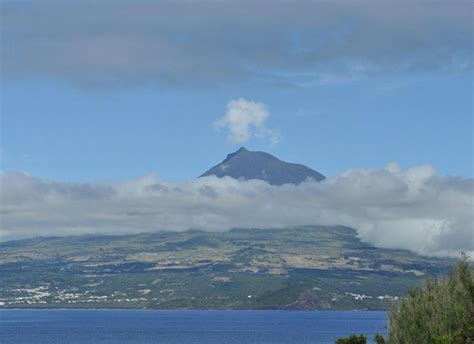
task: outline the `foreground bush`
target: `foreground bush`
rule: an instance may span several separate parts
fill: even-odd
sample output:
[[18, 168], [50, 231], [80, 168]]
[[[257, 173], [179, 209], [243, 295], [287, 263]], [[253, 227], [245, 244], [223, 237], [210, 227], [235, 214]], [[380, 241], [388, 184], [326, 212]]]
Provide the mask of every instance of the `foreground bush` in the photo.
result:
[[415, 343], [420, 344], [442, 344], [446, 343], [459, 344], [474, 343], [474, 282], [467, 258], [463, 255], [462, 259], [454, 268], [448, 279], [428, 280], [423, 288], [410, 290], [409, 297], [391, 308], [389, 312], [389, 344], [397, 344]]
[[[351, 337], [343, 338], [339, 338], [336, 342], [336, 344], [366, 344], [367, 342], [367, 338], [363, 335], [361, 334], [360, 336], [354, 335], [349, 336]], [[377, 333], [374, 338], [374, 342], [377, 344], [385, 344], [386, 342], [383, 336], [378, 333]]]
[[[469, 266], [468, 260], [464, 254], [460, 262], [455, 266], [449, 278], [428, 280], [422, 288], [414, 289], [409, 291], [409, 297], [392, 306], [389, 311], [389, 339], [386, 343], [393, 344], [474, 344], [474, 282], [472, 272]], [[361, 344], [366, 343], [365, 336], [354, 336], [338, 339], [335, 344]], [[376, 343], [381, 344], [385, 343], [384, 338], [378, 333], [374, 339]]]
[[356, 335], [351, 335], [350, 337], [346, 338], [339, 338], [336, 342], [336, 344], [366, 344], [366, 342], [367, 338], [363, 335], [358, 336]]

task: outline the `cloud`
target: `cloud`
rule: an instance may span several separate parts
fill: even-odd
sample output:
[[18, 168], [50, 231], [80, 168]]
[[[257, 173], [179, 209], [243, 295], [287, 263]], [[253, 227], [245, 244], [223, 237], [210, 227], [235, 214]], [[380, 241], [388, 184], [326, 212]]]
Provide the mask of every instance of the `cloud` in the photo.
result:
[[149, 231], [198, 229], [214, 231], [237, 227], [258, 228], [277, 228], [310, 224], [331, 225], [344, 225], [356, 228], [361, 239], [379, 247], [408, 249], [420, 253], [438, 255], [454, 255], [460, 250], [474, 253], [473, 233], [474, 229], [474, 180], [451, 177], [438, 177], [431, 166], [417, 166], [402, 171], [396, 163], [392, 163], [385, 169], [352, 169], [319, 183], [310, 181], [297, 185], [272, 186], [260, 180], [241, 181], [230, 178], [206, 177], [187, 182], [167, 182], [152, 174], [137, 179], [111, 184], [71, 183], [39, 179], [20, 173], [2, 174], [0, 179], [1, 193], [0, 211], [1, 217], [0, 238], [4, 240], [37, 236], [101, 233], [108, 234], [145, 232]]
[[235, 100], [231, 100], [227, 105], [227, 112], [223, 117], [214, 122], [214, 127], [217, 129], [227, 128], [229, 132], [228, 135], [228, 141], [233, 144], [242, 144], [248, 142], [253, 136], [266, 140], [268, 139], [271, 144], [277, 144], [279, 141], [279, 136], [277, 132], [266, 127], [266, 122], [270, 114], [266, 105], [259, 102], [250, 101], [240, 98]]
[[289, 86], [322, 84], [375, 73], [415, 72], [429, 70], [455, 71], [472, 69], [472, 1], [445, 2], [424, 0], [404, 1], [352, 1], [335, 0], [330, 2], [318, 1], [277, 1], [270, 4], [265, 1], [223, 2], [164, 1], [106, 2], [2, 2], [2, 76], [8, 79], [18, 79], [44, 77], [61, 80], [81, 88], [101, 87], [106, 88], [155, 85], [162, 87], [215, 87], [223, 84], [244, 82], [266, 86]]

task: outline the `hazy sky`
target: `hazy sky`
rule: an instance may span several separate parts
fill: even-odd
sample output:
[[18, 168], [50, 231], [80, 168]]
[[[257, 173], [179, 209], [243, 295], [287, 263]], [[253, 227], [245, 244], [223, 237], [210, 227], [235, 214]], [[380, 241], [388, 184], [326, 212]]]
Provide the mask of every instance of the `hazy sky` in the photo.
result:
[[[347, 225], [356, 228], [362, 240], [383, 247], [403, 248], [423, 253], [451, 255], [461, 250], [474, 252], [473, 81], [473, 5], [471, 1], [262, 1], [258, 2], [136, 1], [1, 1], [1, 109], [0, 240], [46, 235], [94, 233], [118, 233], [195, 228], [221, 230], [237, 227], [280, 227], [307, 224]], [[250, 150], [265, 150], [287, 161], [303, 163], [329, 177], [323, 183], [307, 182], [300, 185], [272, 186], [261, 181], [242, 181], [212, 178], [194, 179], [244, 144]]]
[[[352, 167], [381, 168], [394, 159], [404, 167], [425, 163], [434, 165], [441, 175], [473, 177], [472, 64], [472, 2], [393, 1], [335, 2], [239, 2], [235, 4], [211, 2], [103, 2], [99, 4], [83, 1], [53, 2], [2, 2], [2, 55], [1, 150], [3, 171], [24, 171], [39, 177], [78, 181], [126, 179], [154, 171], [169, 180], [191, 180], [243, 144], [250, 149], [268, 151], [285, 160], [303, 163], [329, 176]], [[228, 127], [216, 128], [216, 121], [226, 115], [228, 102], [240, 99], [265, 104], [267, 113], [263, 130], [249, 134], [246, 140], [226, 140]]]

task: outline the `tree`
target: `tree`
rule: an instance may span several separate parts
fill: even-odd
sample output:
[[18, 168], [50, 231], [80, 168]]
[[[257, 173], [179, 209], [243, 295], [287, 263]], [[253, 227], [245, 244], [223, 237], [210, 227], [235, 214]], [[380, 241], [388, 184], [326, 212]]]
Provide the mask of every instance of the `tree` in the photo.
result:
[[[363, 335], [362, 334], [358, 336], [356, 335], [351, 335], [350, 337], [337, 339], [336, 344], [366, 344], [367, 338]], [[378, 344], [386, 344], [386, 342], [384, 338], [381, 334], [377, 333], [374, 338], [375, 343]]]
[[474, 343], [474, 281], [467, 257], [463, 254], [460, 260], [453, 269], [449, 278], [440, 278], [432, 280], [428, 280], [422, 288], [409, 290], [409, 297], [389, 309], [389, 344], [415, 343], [424, 344], [442, 344], [446, 343], [455, 344], [467, 344]]
[[[412, 343], [421, 344], [474, 344], [474, 280], [467, 256], [462, 254], [461, 259], [454, 267], [449, 278], [440, 278], [426, 281], [423, 287], [409, 290], [409, 295], [399, 303], [392, 305], [389, 310], [389, 337], [387, 341], [380, 334], [376, 334], [374, 341], [378, 344], [408, 344]], [[366, 344], [366, 337], [353, 335], [351, 337], [338, 339], [335, 344]]]
[[351, 335], [350, 337], [345, 338], [341, 338], [337, 339], [336, 344], [366, 344], [366, 342], [367, 338], [365, 336], [361, 334], [360, 336], [355, 335]]
[[386, 344], [385, 338], [380, 334], [378, 333], [377, 332], [374, 338], [375, 343], [378, 344]]

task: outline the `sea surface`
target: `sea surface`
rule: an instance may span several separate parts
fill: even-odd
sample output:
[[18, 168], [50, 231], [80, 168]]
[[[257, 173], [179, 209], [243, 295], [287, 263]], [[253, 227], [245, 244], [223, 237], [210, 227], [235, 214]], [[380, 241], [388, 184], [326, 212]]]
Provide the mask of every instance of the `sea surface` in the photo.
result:
[[208, 344], [221, 343], [227, 344], [262, 343], [272, 344], [285, 343], [334, 343], [336, 338], [353, 333], [362, 333], [372, 338], [376, 332], [386, 333], [387, 312], [373, 311], [201, 311], [122, 310], [0, 310], [0, 343], [70, 344], [83, 343], [91, 344], [100, 343], [106, 344], [134, 343], [138, 344], [153, 343], [179, 344], [184, 343]]

